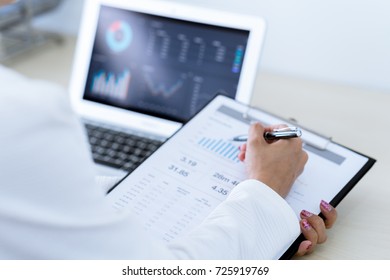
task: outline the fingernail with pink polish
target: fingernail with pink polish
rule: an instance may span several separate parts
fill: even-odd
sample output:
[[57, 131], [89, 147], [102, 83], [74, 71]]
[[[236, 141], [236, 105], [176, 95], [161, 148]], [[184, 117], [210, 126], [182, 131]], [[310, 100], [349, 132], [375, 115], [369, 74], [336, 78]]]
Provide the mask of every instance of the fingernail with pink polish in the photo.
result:
[[323, 200], [321, 200], [321, 206], [327, 210], [327, 211], [331, 211], [332, 209], [331, 205], [325, 201]]
[[313, 217], [313, 213], [310, 212], [306, 210], [302, 210], [301, 212], [302, 216], [306, 217], [307, 218], [311, 217], [312, 215]]
[[311, 228], [311, 226], [307, 220], [303, 219], [302, 222], [302, 224], [305, 230], [306, 229], [307, 230]]

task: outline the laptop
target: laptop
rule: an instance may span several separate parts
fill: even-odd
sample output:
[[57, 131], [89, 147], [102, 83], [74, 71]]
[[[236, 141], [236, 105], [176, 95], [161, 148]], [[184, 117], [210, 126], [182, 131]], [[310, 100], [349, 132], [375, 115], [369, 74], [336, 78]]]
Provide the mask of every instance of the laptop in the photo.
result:
[[120, 0], [86, 0], [79, 33], [69, 90], [73, 108], [85, 123], [94, 160], [100, 174], [104, 175], [123, 176], [136, 168], [139, 164], [216, 95], [222, 93], [246, 104], [250, 102], [265, 33], [265, 24], [264, 19], [252, 16], [235, 14], [159, 0], [126, 1]]

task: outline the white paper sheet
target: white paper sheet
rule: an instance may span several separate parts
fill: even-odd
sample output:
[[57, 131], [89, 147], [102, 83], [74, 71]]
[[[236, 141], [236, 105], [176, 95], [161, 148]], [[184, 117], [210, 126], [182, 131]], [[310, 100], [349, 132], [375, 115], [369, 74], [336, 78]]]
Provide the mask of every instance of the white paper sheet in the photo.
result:
[[[220, 203], [228, 196], [230, 191], [240, 182], [245, 179], [244, 164], [237, 159], [238, 148], [241, 143], [230, 141], [234, 136], [246, 134], [251, 121], [257, 120], [267, 124], [278, 124], [286, 122], [259, 110], [252, 109], [248, 111], [247, 107], [228, 98], [219, 96], [172, 137], [108, 195], [108, 199], [116, 209], [126, 209], [136, 214], [147, 231], [168, 242], [181, 235], [198, 224]], [[315, 148], [315, 143], [305, 144], [304, 148], [309, 153], [309, 160], [302, 175], [297, 180], [286, 199], [297, 214], [303, 209], [319, 214], [319, 205], [321, 198], [329, 202], [337, 194], [364, 165], [369, 159], [348, 149], [328, 141], [326, 151]], [[302, 138], [313, 139], [311, 132], [303, 130]], [[321, 139], [321, 146], [326, 139]]]

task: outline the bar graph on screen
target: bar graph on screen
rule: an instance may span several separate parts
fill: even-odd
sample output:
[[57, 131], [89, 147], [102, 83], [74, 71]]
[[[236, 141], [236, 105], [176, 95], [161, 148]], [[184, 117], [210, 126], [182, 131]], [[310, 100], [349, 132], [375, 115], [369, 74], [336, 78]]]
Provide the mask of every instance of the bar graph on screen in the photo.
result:
[[131, 79], [131, 75], [129, 71], [125, 70], [121, 73], [117, 75], [110, 72], [108, 73], [102, 70], [94, 74], [92, 79], [91, 90], [92, 93], [101, 97], [107, 97], [114, 98], [122, 100], [125, 100], [127, 97]]

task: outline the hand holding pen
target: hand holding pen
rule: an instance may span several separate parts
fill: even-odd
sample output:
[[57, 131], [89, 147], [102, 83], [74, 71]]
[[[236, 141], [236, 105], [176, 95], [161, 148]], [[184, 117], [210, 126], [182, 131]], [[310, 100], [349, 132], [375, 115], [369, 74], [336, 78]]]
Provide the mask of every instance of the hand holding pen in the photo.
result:
[[[286, 196], [295, 180], [301, 173], [308, 158], [307, 153], [302, 148], [302, 141], [299, 137], [300, 131], [283, 126], [264, 127], [259, 123], [253, 123], [250, 127], [246, 142], [241, 145], [238, 157], [245, 164], [248, 178], [258, 180], [264, 183], [283, 197]], [[239, 140], [244, 141], [245, 136], [240, 136]], [[288, 141], [278, 140], [283, 138], [290, 138]], [[283, 132], [289, 134], [274, 134], [276, 133]], [[267, 132], [272, 134], [268, 136]]]
[[[263, 134], [264, 139], [267, 141], [272, 141], [280, 139], [287, 139], [292, 138], [299, 137], [303, 134], [302, 133], [300, 129], [296, 127], [276, 127], [278, 128], [274, 128], [270, 131], [265, 131]], [[248, 135], [240, 135], [238, 136], [237, 136], [232, 139], [233, 141], [246, 142], [248, 139]]]
[[[286, 197], [297, 177], [301, 174], [308, 159], [308, 155], [302, 148], [302, 141], [300, 137], [301, 133], [299, 129], [283, 126], [264, 127], [259, 123], [255, 123], [250, 126], [248, 135], [236, 137], [236, 141], [247, 141], [241, 145], [238, 158], [244, 163], [248, 179], [255, 179], [265, 184], [281, 196]], [[326, 228], [332, 227], [337, 217], [337, 211], [326, 202], [321, 200], [320, 209], [324, 219], [319, 216], [303, 210], [300, 214], [300, 225], [302, 233], [306, 240], [300, 242], [296, 256], [302, 256], [312, 252], [317, 244], [323, 243], [326, 239]], [[290, 138], [288, 141], [276, 139], [286, 139]]]

